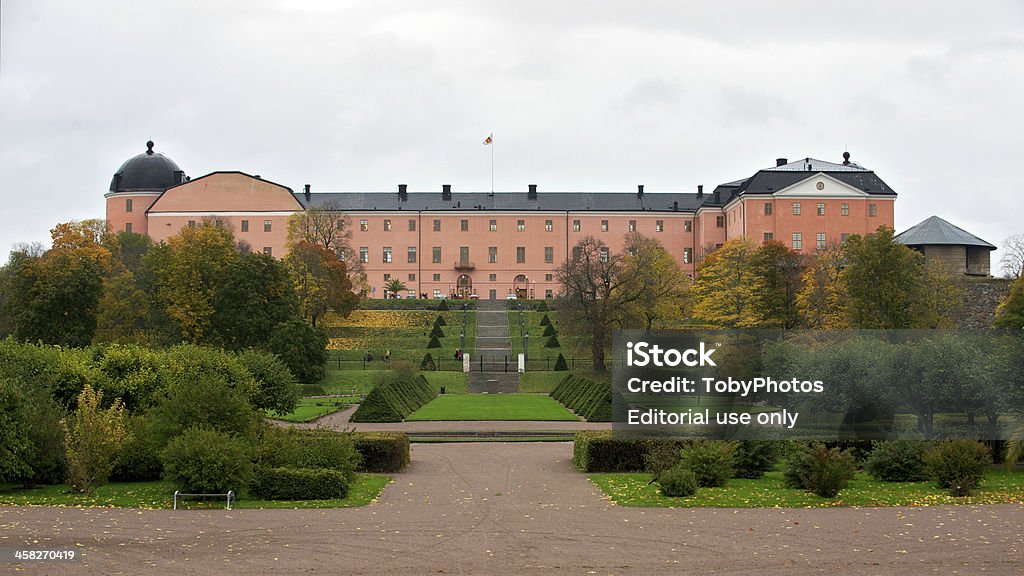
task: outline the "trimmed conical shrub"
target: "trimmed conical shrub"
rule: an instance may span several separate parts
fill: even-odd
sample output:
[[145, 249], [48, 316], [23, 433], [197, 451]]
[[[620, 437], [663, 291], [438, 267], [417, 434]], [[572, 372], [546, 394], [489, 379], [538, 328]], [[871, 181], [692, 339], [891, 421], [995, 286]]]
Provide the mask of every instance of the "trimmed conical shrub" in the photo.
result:
[[556, 336], [557, 335], [557, 331], [555, 329], [553, 325], [549, 324], [545, 328], [542, 335], [546, 337], [552, 336]]
[[434, 326], [445, 326], [448, 324], [447, 323], [443, 317], [444, 316], [438, 315], [434, 322]]
[[545, 300], [540, 300], [536, 307], [536, 311], [540, 312], [544, 312], [549, 311], [549, 308]]
[[446, 336], [440, 326], [434, 326], [429, 335], [433, 338], [443, 338]]
[[554, 366], [554, 371], [568, 371], [568, 366], [566, 360], [561, 352], [558, 357]]
[[547, 314], [545, 314], [539, 323], [539, 325], [543, 326], [547, 326], [551, 325], [551, 321]]
[[419, 367], [421, 371], [436, 371], [436, 365], [431, 353], [427, 352], [421, 361]]
[[550, 336], [544, 345], [544, 347], [549, 348], [556, 348], [561, 346], [556, 336]]
[[427, 346], [428, 349], [440, 348], [441, 346], [440, 340], [435, 336], [432, 336]]
[[438, 312], [439, 311], [448, 311], [449, 307], [447, 303], [447, 300], [441, 300], [441, 301], [437, 307]]

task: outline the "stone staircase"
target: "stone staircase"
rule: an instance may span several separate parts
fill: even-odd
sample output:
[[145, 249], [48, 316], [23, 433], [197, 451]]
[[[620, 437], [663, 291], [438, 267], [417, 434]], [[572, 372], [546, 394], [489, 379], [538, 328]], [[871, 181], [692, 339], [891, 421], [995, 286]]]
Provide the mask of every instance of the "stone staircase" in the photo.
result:
[[471, 358], [471, 370], [469, 376], [468, 387], [469, 393], [513, 393], [519, 390], [519, 379], [516, 359], [512, 357], [508, 334], [507, 305], [503, 300], [480, 300], [477, 307], [476, 324], [475, 357]]

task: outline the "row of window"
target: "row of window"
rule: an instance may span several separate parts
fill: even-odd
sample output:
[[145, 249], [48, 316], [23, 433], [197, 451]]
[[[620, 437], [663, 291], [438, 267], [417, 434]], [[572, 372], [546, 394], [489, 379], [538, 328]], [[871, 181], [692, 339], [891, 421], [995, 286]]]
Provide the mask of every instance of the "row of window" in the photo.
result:
[[[249, 232], [250, 230], [249, 220], [240, 220], [240, 232]], [[268, 219], [269, 220], [264, 220], [263, 227], [264, 232], [272, 232], [272, 221]], [[187, 223], [188, 227], [197, 227], [197, 220], [189, 220]], [[224, 221], [219, 219], [215, 221], [215, 226], [219, 228], [223, 227]], [[131, 231], [130, 227], [125, 230]]]
[[[385, 245], [382, 249], [382, 263], [393, 263], [393, 248]], [[442, 247], [434, 246], [432, 250], [432, 263], [437, 264], [442, 263]], [[525, 263], [526, 257], [526, 246], [516, 247], [516, 263]], [[417, 263], [417, 248], [411, 245], [407, 250], [407, 263]], [[554, 263], [554, 248], [548, 245], [544, 250], [544, 263]], [[498, 263], [498, 247], [488, 247], [488, 263]], [[369, 247], [359, 247], [359, 254], [360, 262], [369, 263]], [[460, 262], [469, 262], [469, 247], [460, 247]]]
[[[369, 231], [369, 221], [362, 218], [359, 222], [359, 231]], [[526, 232], [526, 221], [519, 219], [516, 224], [516, 231], [521, 232]], [[582, 220], [572, 220], [572, 228], [574, 232], [582, 231]], [[664, 220], [655, 220], [655, 232], [663, 232], [665, 228]], [[460, 224], [460, 231], [469, 232], [469, 219], [461, 219]], [[383, 219], [383, 231], [392, 231], [392, 219]], [[637, 220], [628, 220], [628, 232], [637, 232]], [[552, 233], [554, 229], [553, 220], [545, 220], [544, 230]], [[683, 232], [692, 232], [692, 220], [685, 220], [683, 224]], [[488, 224], [490, 232], [496, 232], [498, 228], [497, 220], [491, 219]], [[601, 232], [609, 232], [609, 220], [601, 220], [600, 225]], [[437, 232], [441, 231], [441, 219], [433, 219], [433, 231]], [[416, 231], [416, 219], [408, 219], [408, 231]], [[718, 221], [718, 227], [722, 227], [725, 223], [720, 215]]]
[[[791, 206], [793, 215], [801, 215], [802, 206], [800, 202], [793, 202]], [[826, 213], [826, 203], [817, 203], [816, 208], [816, 214], [823, 217]], [[840, 212], [841, 216], [850, 216], [849, 203], [842, 203], [840, 207]], [[871, 217], [877, 217], [877, 204], [868, 204], [868, 215]], [[771, 216], [773, 212], [773, 204], [765, 202], [764, 205], [764, 216]]]
[[[791, 238], [791, 245], [793, 250], [803, 250], [803, 240], [802, 233], [798, 232], [793, 232]], [[816, 234], [816, 247], [819, 251], [825, 249], [826, 245], [826, 233], [820, 232]], [[773, 233], [765, 232], [764, 235], [764, 239], [766, 242], [774, 239]], [[840, 242], [846, 242], [850, 234], [848, 233], [842, 233], [840, 236]]]
[[[441, 282], [441, 273], [433, 273], [432, 278], [433, 282]], [[411, 282], [416, 282], [416, 273], [409, 273], [407, 276], [407, 280]], [[553, 273], [548, 273], [544, 275], [545, 282], [553, 282]], [[489, 273], [488, 281], [497, 282], [497, 274], [493, 273]], [[392, 275], [389, 273], [383, 273], [383, 279], [385, 283], [392, 279]], [[519, 277], [517, 277], [517, 281], [519, 281]]]

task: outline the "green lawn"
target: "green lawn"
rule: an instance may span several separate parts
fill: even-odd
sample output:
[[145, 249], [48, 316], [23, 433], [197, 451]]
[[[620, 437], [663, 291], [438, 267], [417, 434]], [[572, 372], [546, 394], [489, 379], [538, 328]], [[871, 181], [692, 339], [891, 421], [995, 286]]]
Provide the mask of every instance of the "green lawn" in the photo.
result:
[[578, 421], [577, 417], [557, 402], [545, 395], [533, 394], [485, 394], [463, 395], [441, 395], [409, 416], [406, 421], [426, 421], [525, 420], [548, 421]]
[[804, 491], [784, 487], [782, 473], [777, 471], [770, 472], [760, 479], [731, 479], [727, 486], [719, 488], [700, 488], [695, 496], [685, 498], [666, 497], [659, 494], [657, 484], [649, 484], [651, 474], [595, 474], [588, 476], [609, 498], [620, 505], [642, 507], [693, 507], [753, 508], [768, 507], [796, 508], [854, 506], [922, 506], [946, 504], [967, 504], [1024, 503], [1024, 471], [1006, 471], [993, 469], [974, 496], [965, 498], [952, 497], [929, 482], [880, 482], [859, 471], [848, 487], [833, 499], [826, 499]]
[[368, 393], [375, 384], [375, 375], [379, 378], [382, 371], [370, 370], [336, 370], [328, 369], [324, 378], [319, 384], [324, 395], [351, 394], [360, 395]]
[[359, 401], [359, 397], [348, 397], [338, 398], [301, 398], [299, 404], [294, 412], [284, 415], [278, 415], [272, 411], [268, 411], [269, 417], [291, 422], [309, 422], [323, 416], [345, 408]]
[[[44, 486], [25, 490], [12, 485], [0, 485], [0, 505], [32, 505], [49, 506], [169, 509], [173, 506], [174, 485], [166, 481], [112, 483], [98, 487], [91, 496], [69, 493], [66, 485]], [[374, 474], [358, 474], [349, 489], [348, 495], [344, 499], [299, 501], [262, 500], [242, 498], [235, 503], [236, 508], [330, 508], [363, 506], [373, 501], [391, 480], [389, 476]], [[188, 501], [183, 505], [187, 508], [224, 508], [223, 500], [214, 502]]]
[[529, 393], [543, 393], [547, 394], [553, 391], [558, 384], [571, 373], [567, 371], [554, 372], [536, 371], [532, 372], [528, 371], [520, 375], [520, 392]]
[[465, 394], [468, 390], [468, 375], [462, 372], [435, 371], [433, 372], [422, 372], [422, 375], [437, 389], [444, 385], [446, 394]]

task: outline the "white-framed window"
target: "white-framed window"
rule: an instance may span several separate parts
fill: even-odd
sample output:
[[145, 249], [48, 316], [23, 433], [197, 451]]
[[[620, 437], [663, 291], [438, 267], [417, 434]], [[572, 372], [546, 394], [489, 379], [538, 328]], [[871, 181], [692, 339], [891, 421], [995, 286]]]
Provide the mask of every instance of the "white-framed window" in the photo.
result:
[[525, 230], [525, 220], [517, 220], [517, 231], [520, 232], [524, 232]]
[[816, 247], [819, 251], [825, 249], [826, 243], [826, 232], [820, 232], [816, 234]]
[[581, 221], [579, 220], [573, 220], [573, 231], [576, 232], [580, 232], [581, 230]]
[[609, 248], [605, 246], [601, 246], [599, 253], [599, 261], [606, 263], [609, 261]]
[[768, 202], [765, 202], [763, 208], [764, 206], [764, 215], [767, 216], [771, 216], [773, 212], [773, 207], [772, 203]]
[[265, 220], [264, 223], [264, 232], [271, 232], [272, 230], [272, 221], [270, 220]]
[[683, 231], [686, 232], [692, 232], [692, 222], [691, 220], [687, 220], [683, 222]]
[[792, 250], [802, 250], [802, 233], [794, 232], [792, 235]]
[[488, 248], [488, 263], [497, 263], [497, 247], [492, 246]]
[[548, 246], [544, 248], [544, 263], [553, 263], [553, 247]]
[[389, 219], [384, 219], [383, 223], [383, 227], [384, 231], [391, 231], [391, 220]]
[[383, 249], [383, 263], [392, 263], [392, 248], [386, 245]]
[[407, 250], [407, 263], [416, 263], [417, 259], [417, 248], [413, 246], [409, 246]]
[[686, 247], [683, 251], [683, 262], [686, 264], [692, 263], [692, 248]]
[[364, 219], [359, 220], [359, 225], [360, 231], [368, 231], [368, 220]]
[[608, 232], [609, 226], [609, 221], [607, 220], [601, 220], [600, 228], [601, 232]]
[[497, 221], [493, 219], [489, 221], [489, 231], [494, 232], [498, 231], [497, 230]]
[[359, 247], [359, 258], [361, 263], [369, 263], [369, 258], [368, 254], [369, 250], [368, 247]]
[[516, 262], [522, 264], [520, 263], [525, 263], [526, 253], [526, 249], [524, 246], [516, 247]]
[[436, 246], [432, 248], [432, 263], [441, 263], [442, 257], [442, 248]]
[[662, 220], [656, 220], [655, 231], [660, 233], [664, 231], [664, 221]]
[[433, 292], [433, 298], [436, 299], [440, 299], [442, 295], [440, 289], [434, 289]]
[[272, 256], [272, 247], [263, 247], [263, 252], [264, 254]]
[[849, 204], [847, 203], [842, 203], [841, 206], [841, 216], [849, 216]]
[[876, 217], [877, 215], [877, 204], [869, 204], [868, 207], [868, 216], [871, 217]]
[[628, 223], [628, 231], [631, 232], [635, 232], [637, 228], [636, 221], [637, 220], [629, 220]]
[[416, 220], [414, 219], [409, 219], [408, 222], [408, 230], [412, 232], [416, 231]]
[[441, 220], [439, 219], [434, 219], [433, 222], [433, 231], [437, 232], [441, 231]]
[[552, 232], [553, 230], [553, 221], [551, 220], [546, 220], [545, 223], [545, 231], [548, 232]]
[[241, 232], [249, 232], [249, 221], [247, 220], [242, 220], [241, 223]]
[[825, 214], [825, 204], [823, 203], [817, 203], [817, 215], [822, 216], [826, 215]]
[[792, 204], [792, 214], [795, 215], [801, 215], [801, 203], [799, 202], [795, 202], [793, 203]]
[[772, 232], [764, 232], [763, 237], [763, 241], [766, 242], [772, 241], [774, 238], [774, 233]]

